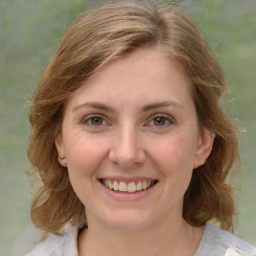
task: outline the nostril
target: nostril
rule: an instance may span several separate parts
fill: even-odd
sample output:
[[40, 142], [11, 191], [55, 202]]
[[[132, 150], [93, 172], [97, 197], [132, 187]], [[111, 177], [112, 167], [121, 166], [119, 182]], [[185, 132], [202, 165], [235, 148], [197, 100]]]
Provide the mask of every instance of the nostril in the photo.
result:
[[109, 160], [113, 163], [120, 166], [122, 168], [129, 168], [135, 165], [142, 164], [145, 160], [146, 159], [145, 154], [143, 151], [144, 150], [137, 149], [133, 148], [135, 149], [126, 150], [122, 150], [114, 149], [110, 151], [109, 156]]

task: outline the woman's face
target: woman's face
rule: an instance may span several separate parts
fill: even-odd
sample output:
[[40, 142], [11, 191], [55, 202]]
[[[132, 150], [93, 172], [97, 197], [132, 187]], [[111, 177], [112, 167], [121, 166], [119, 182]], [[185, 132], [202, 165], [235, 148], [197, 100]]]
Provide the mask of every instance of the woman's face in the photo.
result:
[[190, 182], [193, 169], [203, 164], [210, 152], [213, 139], [213, 135], [206, 130], [199, 134], [196, 112], [191, 93], [190, 83], [178, 63], [154, 49], [140, 49], [124, 57], [117, 58], [104, 65], [92, 76], [72, 95], [67, 104], [62, 125], [62, 133], [56, 137], [56, 145], [59, 155], [65, 155], [65, 160], [59, 159], [60, 163], [67, 167], [72, 185], [76, 194], [84, 205], [89, 226], [95, 224], [122, 230], [134, 230], [151, 227], [163, 221], [177, 221], [182, 219], [183, 196]]

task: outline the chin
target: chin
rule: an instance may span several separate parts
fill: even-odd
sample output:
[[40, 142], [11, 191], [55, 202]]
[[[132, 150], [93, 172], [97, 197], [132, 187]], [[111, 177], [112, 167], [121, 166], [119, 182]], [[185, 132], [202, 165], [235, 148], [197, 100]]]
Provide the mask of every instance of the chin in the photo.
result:
[[131, 211], [123, 211], [118, 214], [117, 213], [111, 214], [110, 218], [105, 219], [105, 224], [112, 229], [123, 231], [135, 232], [146, 228], [151, 225], [152, 220], [150, 221], [147, 217], [147, 216], [140, 214], [142, 213]]

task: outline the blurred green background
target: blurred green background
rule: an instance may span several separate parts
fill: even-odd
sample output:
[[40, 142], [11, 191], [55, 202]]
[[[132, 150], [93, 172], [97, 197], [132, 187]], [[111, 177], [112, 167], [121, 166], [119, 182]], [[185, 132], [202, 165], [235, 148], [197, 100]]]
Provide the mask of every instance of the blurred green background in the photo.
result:
[[[29, 133], [29, 126], [26, 108], [23, 103], [30, 98], [48, 62], [55, 50], [60, 39], [78, 14], [105, 1], [63, 0], [0, 0], [0, 256], [17, 255], [25, 252], [31, 248], [38, 237], [38, 233], [30, 222], [30, 213], [31, 191], [29, 182], [24, 172], [26, 163], [26, 150]], [[255, 169], [256, 163], [255, 151], [256, 147], [256, 137], [254, 133], [256, 129], [256, 98], [256, 0], [185, 0], [181, 2], [187, 12], [198, 25], [224, 70], [233, 93], [234, 101], [227, 106], [234, 108], [231, 114], [245, 131], [241, 135], [241, 172], [235, 176], [234, 183], [237, 192], [239, 220], [235, 233], [242, 238], [256, 245], [256, 223], [255, 219], [256, 203], [256, 173]]]

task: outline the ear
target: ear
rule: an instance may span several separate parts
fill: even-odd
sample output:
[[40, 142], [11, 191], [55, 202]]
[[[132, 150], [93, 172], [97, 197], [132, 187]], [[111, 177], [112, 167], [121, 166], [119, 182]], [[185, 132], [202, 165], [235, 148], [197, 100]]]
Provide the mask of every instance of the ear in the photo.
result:
[[207, 129], [205, 128], [203, 128], [203, 129], [200, 136], [199, 137], [198, 144], [194, 159], [193, 168], [194, 169], [198, 168], [198, 167], [203, 165], [206, 161], [211, 152], [215, 136], [215, 134]]
[[67, 161], [65, 157], [65, 155], [63, 143], [63, 139], [61, 134], [60, 133], [56, 136], [55, 141], [55, 145], [58, 155], [58, 161], [63, 167], [67, 167]]

